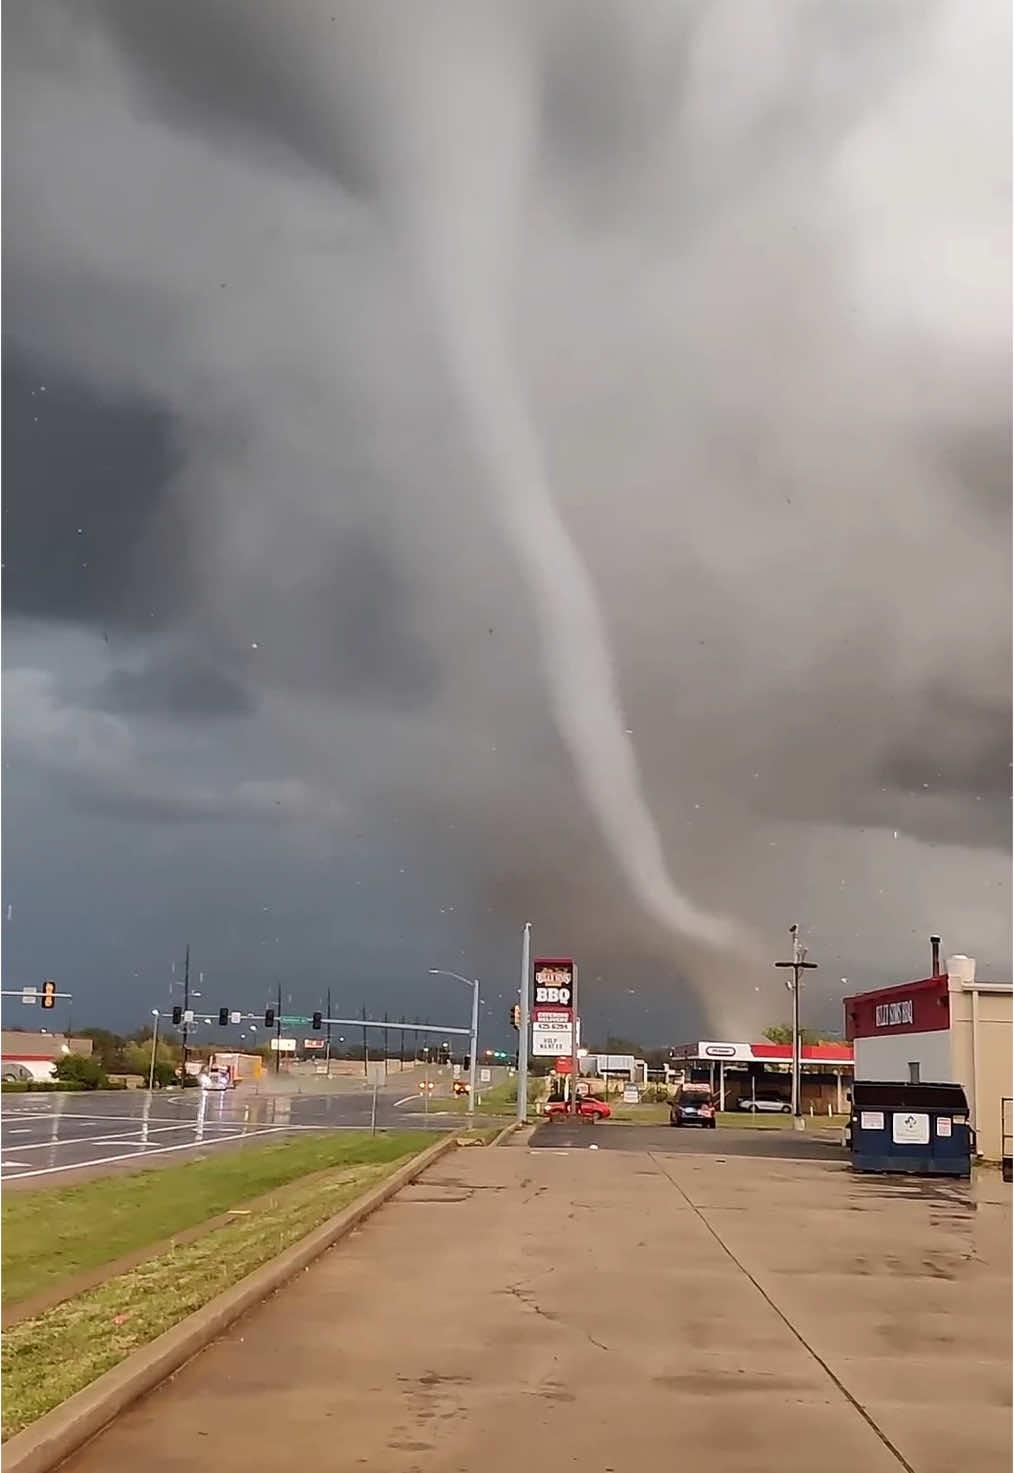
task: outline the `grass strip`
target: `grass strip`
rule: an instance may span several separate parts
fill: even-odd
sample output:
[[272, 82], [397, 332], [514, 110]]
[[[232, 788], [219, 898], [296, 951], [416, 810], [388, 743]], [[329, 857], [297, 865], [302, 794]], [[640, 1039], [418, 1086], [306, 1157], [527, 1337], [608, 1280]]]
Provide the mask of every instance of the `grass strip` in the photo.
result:
[[132, 1270], [5, 1332], [3, 1339], [3, 1438], [8, 1438], [63, 1401], [305, 1235], [396, 1170], [400, 1164], [435, 1139], [432, 1133], [423, 1138], [399, 1135], [399, 1154], [337, 1170], [333, 1178], [292, 1185], [276, 1199], [222, 1230], [146, 1262]]
[[199, 1224], [264, 1193], [322, 1169], [399, 1160], [433, 1138], [421, 1132], [393, 1132], [372, 1137], [360, 1132], [309, 1133], [264, 1145], [251, 1144], [202, 1159], [121, 1176], [113, 1175], [75, 1185], [5, 1193], [2, 1209], [3, 1303], [14, 1303]]

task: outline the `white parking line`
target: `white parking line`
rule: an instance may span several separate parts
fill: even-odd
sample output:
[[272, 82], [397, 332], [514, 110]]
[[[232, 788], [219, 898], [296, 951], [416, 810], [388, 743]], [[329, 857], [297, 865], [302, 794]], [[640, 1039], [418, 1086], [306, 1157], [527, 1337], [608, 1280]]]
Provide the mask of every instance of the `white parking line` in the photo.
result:
[[[93, 1159], [51, 1167], [20, 1171], [9, 1179], [14, 1180], [75, 1170], [82, 1170], [123, 1161], [125, 1157], [116, 1156], [105, 1158]], [[146, 1153], [150, 1156], [184, 1150], [192, 1150], [237, 1139], [238, 1135], [227, 1137], [219, 1137], [213, 1140], [189, 1142], [178, 1145], [157, 1147]], [[240, 1133], [245, 1138], [251, 1138], [259, 1135], [277, 1133], [285, 1127], [271, 1127], [271, 1128]]]
[[[99, 1114], [86, 1114], [82, 1112], [65, 1111], [42, 1114], [23, 1114], [15, 1118], [28, 1119], [35, 1121], [56, 1119], [91, 1124], [110, 1122], [142, 1123], [144, 1118], [141, 1114], [123, 1115]], [[150, 1123], [183, 1124], [194, 1123], [195, 1117], [185, 1118], [148, 1116]], [[9, 1118], [5, 1114], [0, 1117], [0, 1128], [4, 1118]], [[218, 1120], [210, 1123], [220, 1123]]]
[[[112, 1132], [100, 1135], [88, 1137], [66, 1136], [44, 1141], [21, 1145], [17, 1148], [23, 1152], [89, 1144], [112, 1143], [115, 1136], [127, 1135], [127, 1132]], [[195, 1131], [198, 1127], [192, 1122], [186, 1122], [149, 1128], [149, 1134], [155, 1135], [183, 1130]], [[237, 1126], [215, 1125], [209, 1127], [206, 1123], [204, 1129], [224, 1130], [229, 1128], [233, 1133], [237, 1133]], [[138, 1132], [142, 1127], [138, 1123]]]
[[393, 1109], [419, 1099], [418, 1094], [413, 1094], [393, 1102]]

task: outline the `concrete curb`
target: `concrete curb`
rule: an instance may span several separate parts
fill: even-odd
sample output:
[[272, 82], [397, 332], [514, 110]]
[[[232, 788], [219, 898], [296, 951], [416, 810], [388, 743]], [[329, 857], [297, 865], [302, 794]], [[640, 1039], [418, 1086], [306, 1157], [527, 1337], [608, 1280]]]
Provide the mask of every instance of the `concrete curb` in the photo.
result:
[[523, 1122], [515, 1120], [499, 1131], [489, 1144], [494, 1147], [499, 1146], [503, 1143], [522, 1126]]
[[79, 1391], [2, 1444], [3, 1473], [47, 1473], [93, 1437], [129, 1405], [161, 1383], [223, 1333], [240, 1316], [283, 1286], [285, 1282], [327, 1250], [433, 1163], [456, 1146], [454, 1135], [444, 1136], [367, 1193], [286, 1250]]

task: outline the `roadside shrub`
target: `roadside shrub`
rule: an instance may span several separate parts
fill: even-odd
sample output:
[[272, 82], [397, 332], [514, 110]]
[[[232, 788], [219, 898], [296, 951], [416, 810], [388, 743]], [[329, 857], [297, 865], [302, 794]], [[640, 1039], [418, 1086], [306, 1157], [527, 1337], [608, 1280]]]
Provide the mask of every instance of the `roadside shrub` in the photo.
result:
[[55, 1072], [57, 1080], [76, 1084], [85, 1089], [92, 1090], [109, 1087], [109, 1082], [105, 1071], [96, 1059], [73, 1053], [64, 1056], [55, 1062]]
[[640, 1098], [641, 1103], [668, 1103], [670, 1098], [670, 1090], [665, 1084], [653, 1084], [647, 1086], [641, 1091]]

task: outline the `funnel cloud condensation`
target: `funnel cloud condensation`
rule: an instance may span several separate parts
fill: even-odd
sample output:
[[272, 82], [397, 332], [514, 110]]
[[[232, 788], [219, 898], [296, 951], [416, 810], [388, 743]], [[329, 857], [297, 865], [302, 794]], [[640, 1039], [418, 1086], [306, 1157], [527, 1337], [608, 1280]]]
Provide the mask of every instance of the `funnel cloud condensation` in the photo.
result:
[[[735, 932], [729, 924], [699, 909], [674, 887], [641, 782], [632, 743], [628, 738], [606, 626], [589, 571], [554, 502], [536, 433], [526, 407], [509, 340], [513, 256], [524, 247], [524, 221], [538, 118], [534, 49], [517, 24], [504, 23], [503, 8], [446, 4], [412, 20], [402, 9], [375, 39], [377, 55], [402, 62], [369, 125], [387, 144], [393, 212], [404, 224], [411, 253], [421, 266], [454, 383], [472, 431], [476, 460], [515, 554], [538, 619], [550, 704], [592, 810], [636, 901], [649, 916], [672, 931], [712, 945], [729, 944]], [[471, 43], [464, 51], [454, 43], [464, 27]]]

